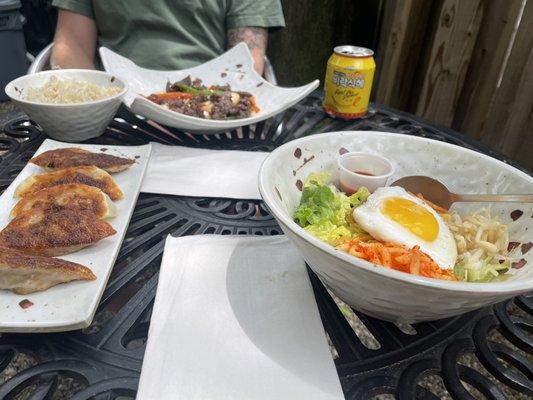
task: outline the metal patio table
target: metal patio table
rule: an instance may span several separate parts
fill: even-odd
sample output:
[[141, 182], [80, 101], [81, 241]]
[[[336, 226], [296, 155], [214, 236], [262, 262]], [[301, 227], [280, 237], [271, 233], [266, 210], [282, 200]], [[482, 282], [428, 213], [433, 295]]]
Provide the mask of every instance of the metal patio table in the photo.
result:
[[[135, 397], [166, 235], [223, 234], [281, 235], [280, 229], [262, 201], [251, 201], [141, 194], [139, 198], [118, 258], [92, 325], [83, 331], [48, 334], [3, 334], [0, 338], [0, 373], [19, 352], [29, 355], [35, 360], [34, 365], [20, 372], [0, 386], [0, 399], [11, 398], [20, 393], [33, 400], [50, 398], [65, 377], [82, 387], [72, 399], [110, 399]], [[516, 398], [533, 396], [533, 337], [533, 296], [521, 296], [507, 302], [456, 317], [432, 322], [415, 324], [408, 328], [375, 319], [343, 306], [341, 310], [315, 275], [309, 272], [319, 311], [333, 349], [336, 367], [347, 399], [368, 399], [380, 394], [392, 394], [398, 399], [440, 399], [426, 383], [429, 376], [439, 376], [453, 399], [474, 399], [464, 385], [469, 385], [490, 399], [509, 399], [501, 388], [503, 382]], [[164, 134], [145, 121], [122, 109], [102, 137], [89, 141], [101, 144], [142, 144], [148, 141], [203, 148], [269, 151], [286, 142], [305, 135], [338, 130], [379, 130], [428, 137], [483, 152], [511, 164], [509, 160], [477, 142], [445, 128], [436, 126], [406, 113], [375, 106], [368, 115], [355, 121], [334, 120], [324, 114], [320, 106], [320, 93], [315, 93], [301, 103], [265, 122], [214, 136], [191, 136], [171, 128]], [[46, 136], [22, 114], [14, 114], [5, 122], [4, 132], [0, 134], [0, 193], [8, 186]], [[375, 345], [369, 345], [351, 326], [345, 316], [353, 311], [375, 339]], [[465, 354], [475, 354], [486, 370], [485, 375], [462, 361]], [[494, 333], [503, 335], [505, 340], [494, 340]]]

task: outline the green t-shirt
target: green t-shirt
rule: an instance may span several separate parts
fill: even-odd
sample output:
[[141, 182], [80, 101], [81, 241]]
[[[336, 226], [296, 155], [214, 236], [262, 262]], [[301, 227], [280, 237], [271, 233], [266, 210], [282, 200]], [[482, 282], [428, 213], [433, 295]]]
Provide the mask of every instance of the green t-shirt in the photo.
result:
[[141, 66], [154, 69], [182, 69], [191, 67], [207, 61], [226, 51], [226, 35], [228, 29], [250, 26], [272, 28], [285, 26], [280, 0], [101, 0], [53, 0], [53, 5], [94, 19], [97, 25], [99, 45], [107, 47], [131, 59]]

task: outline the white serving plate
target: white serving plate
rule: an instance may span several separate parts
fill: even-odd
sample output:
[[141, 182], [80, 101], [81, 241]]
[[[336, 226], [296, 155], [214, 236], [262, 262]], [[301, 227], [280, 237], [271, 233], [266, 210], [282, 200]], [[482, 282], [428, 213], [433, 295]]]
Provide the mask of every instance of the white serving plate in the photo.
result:
[[[394, 165], [395, 171], [388, 183], [407, 175], [427, 175], [440, 180], [454, 193], [477, 193], [510, 194], [533, 193], [533, 178], [525, 173], [502, 162], [472, 150], [430, 139], [394, 133], [359, 131], [344, 131], [318, 134], [298, 139], [282, 145], [271, 153], [264, 162], [259, 175], [259, 188], [265, 202], [284, 232], [298, 247], [303, 257], [326, 285], [349, 305], [365, 313], [384, 320], [409, 323], [439, 319], [465, 313], [533, 290], [533, 248], [524, 254], [517, 252], [518, 259], [523, 258], [526, 263], [522, 268], [509, 270], [514, 276], [505, 282], [483, 283], [452, 282], [418, 276], [378, 266], [338, 250], [313, 236], [293, 221], [293, 214], [301, 199], [298, 180], [304, 181], [310, 172], [331, 172], [333, 181], [338, 181], [339, 172], [337, 162], [339, 155], [346, 150], [374, 153], [386, 158]], [[533, 241], [533, 204], [517, 203], [455, 203], [452, 208], [462, 214], [471, 213], [483, 207], [490, 207], [493, 214], [509, 225], [509, 240], [524, 243]], [[513, 210], [521, 210], [524, 214], [514, 222], [510, 215]]]
[[[78, 252], [60, 257], [89, 267], [97, 277], [96, 281], [77, 281], [54, 286], [45, 291], [24, 295], [18, 295], [6, 290], [0, 290], [0, 332], [48, 332], [65, 331], [83, 328], [90, 325], [119, 251], [137, 199], [150, 155], [152, 145], [136, 146], [120, 146], [72, 144], [46, 139], [37, 151], [36, 155], [48, 150], [67, 147], [78, 147], [96, 152], [103, 148], [107, 149], [107, 154], [136, 159], [136, 163], [126, 170], [112, 175], [124, 194], [124, 199], [115, 202], [117, 209], [117, 217], [107, 220], [118, 233]], [[14, 192], [19, 183], [31, 175], [45, 172], [41, 167], [28, 163], [13, 182], [0, 197], [0, 229], [4, 228], [10, 220], [9, 213], [18, 200], [13, 197]], [[18, 303], [24, 299], [30, 300], [34, 305], [23, 310]]]
[[[261, 121], [273, 116], [297, 103], [318, 87], [320, 81], [316, 80], [304, 86], [292, 88], [286, 88], [273, 85], [264, 80], [254, 69], [252, 56], [246, 44], [241, 43], [215, 59], [193, 68], [175, 71], [163, 71], [147, 69], [138, 66], [132, 61], [102, 46], [99, 50], [101, 59], [104, 67], [107, 72], [121, 78], [128, 86], [128, 91], [124, 97], [124, 102], [133, 112], [162, 124], [195, 133], [207, 134], [229, 130]], [[254, 95], [260, 108], [260, 112], [248, 118], [228, 120], [210, 120], [189, 116], [169, 110], [148, 100], [144, 97], [156, 92], [164, 92], [167, 81], [174, 82], [182, 79], [188, 76], [201, 79], [205, 85], [219, 85], [230, 84], [233, 90], [250, 92]]]

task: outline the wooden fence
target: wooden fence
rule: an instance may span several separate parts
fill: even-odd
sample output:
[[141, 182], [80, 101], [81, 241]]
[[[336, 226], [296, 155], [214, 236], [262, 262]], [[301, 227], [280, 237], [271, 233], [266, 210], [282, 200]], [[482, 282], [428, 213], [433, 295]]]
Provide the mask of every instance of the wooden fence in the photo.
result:
[[533, 0], [385, 0], [384, 4], [379, 42], [376, 53], [378, 67], [374, 96], [377, 103], [408, 111], [471, 136], [506, 154], [531, 170], [533, 165]]
[[533, 169], [533, 22], [533, 0], [281, 0], [288, 27], [270, 36], [269, 53], [281, 84], [288, 85], [302, 84], [316, 78], [323, 80], [327, 60], [334, 46], [340, 44], [353, 44], [373, 48], [376, 54], [377, 67], [373, 95], [376, 103], [390, 106], [413, 113], [471, 136], [511, 157], [529, 169]]

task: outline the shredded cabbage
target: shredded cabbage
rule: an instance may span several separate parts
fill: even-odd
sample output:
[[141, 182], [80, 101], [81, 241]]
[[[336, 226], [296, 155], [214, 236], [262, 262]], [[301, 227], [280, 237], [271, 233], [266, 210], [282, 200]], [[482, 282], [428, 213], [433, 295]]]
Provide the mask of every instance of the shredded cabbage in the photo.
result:
[[362, 187], [355, 193], [349, 196], [340, 191], [333, 185], [328, 185], [327, 182], [330, 177], [329, 173], [311, 173], [304, 184], [303, 191], [299, 207], [294, 214], [294, 220], [311, 234], [328, 243], [335, 246], [366, 233], [354, 221], [352, 215], [353, 208], [365, 202], [370, 193], [366, 188]]
[[457, 245], [458, 255], [458, 261], [454, 269], [454, 273], [461, 281], [476, 282], [490, 282], [508, 279], [512, 274], [505, 274], [509, 269], [513, 258], [509, 254], [508, 248], [509, 240], [508, 226], [499, 221], [497, 217], [492, 217], [489, 209], [481, 209], [473, 214], [463, 217], [453, 211], [448, 214], [444, 214], [443, 218], [453, 234]]
[[485, 260], [481, 267], [470, 267], [465, 265], [465, 262], [460, 262], [455, 265], [453, 271], [455, 276], [462, 281], [483, 283], [500, 281], [504, 281], [513, 275], [504, 272], [509, 269], [507, 266], [490, 263], [493, 261], [491, 260]]

